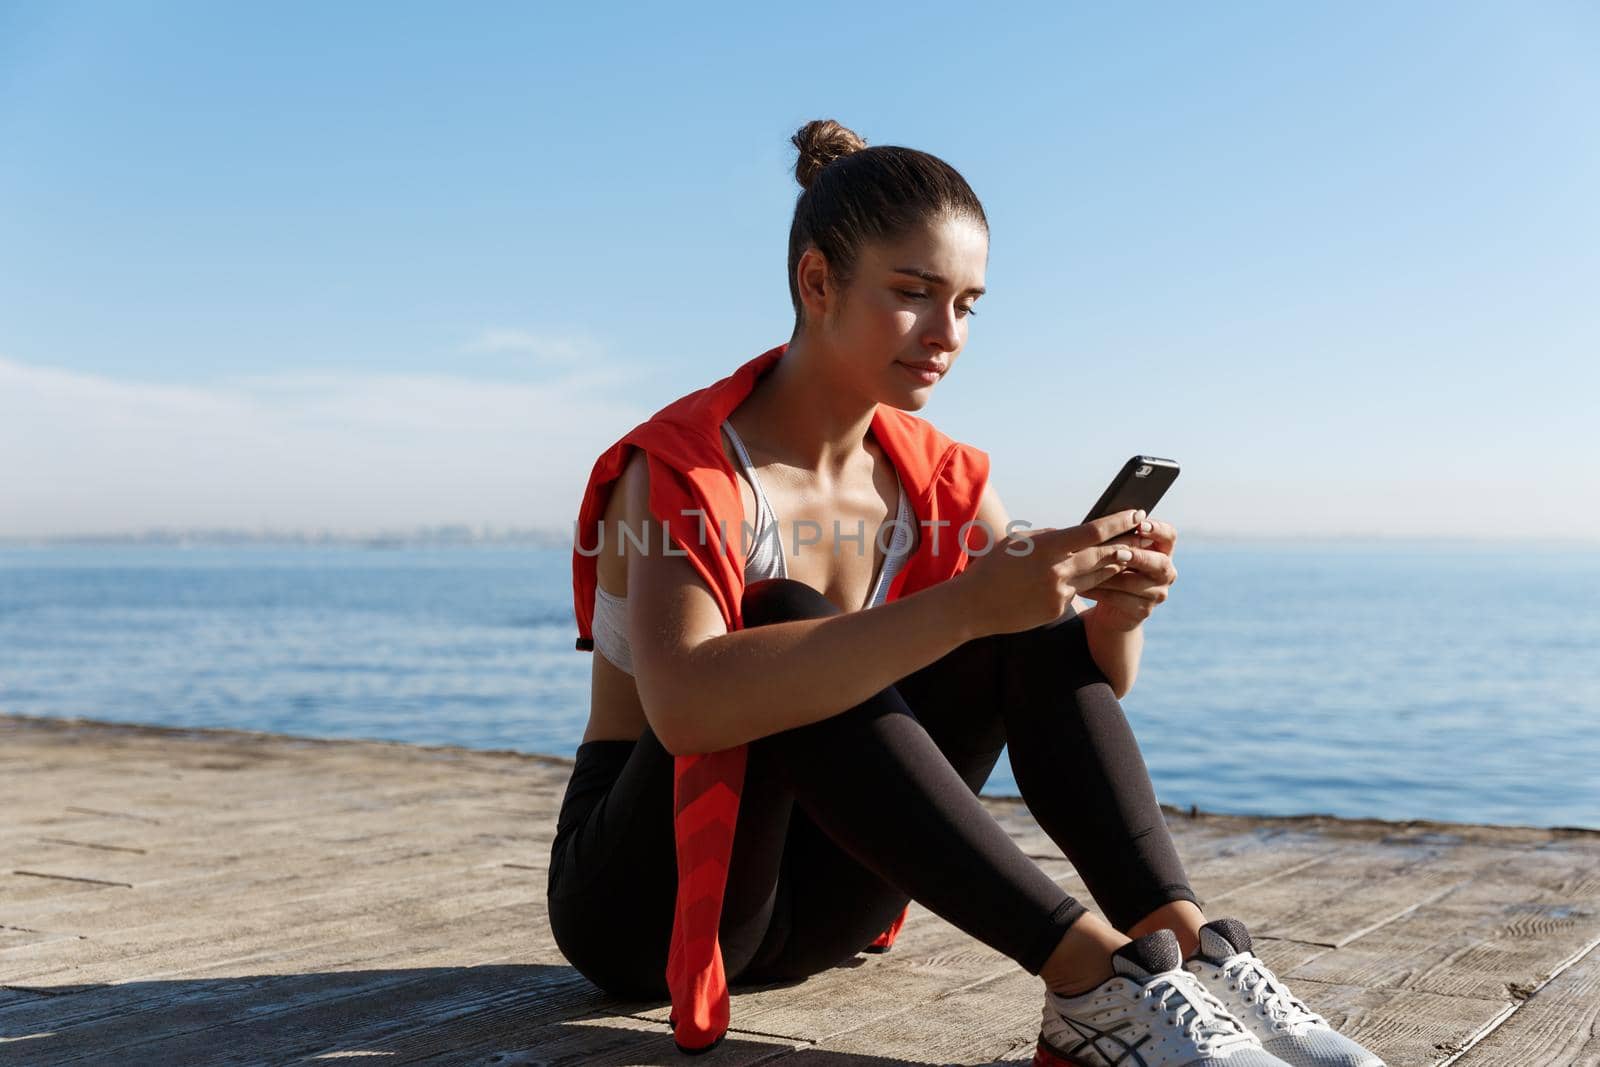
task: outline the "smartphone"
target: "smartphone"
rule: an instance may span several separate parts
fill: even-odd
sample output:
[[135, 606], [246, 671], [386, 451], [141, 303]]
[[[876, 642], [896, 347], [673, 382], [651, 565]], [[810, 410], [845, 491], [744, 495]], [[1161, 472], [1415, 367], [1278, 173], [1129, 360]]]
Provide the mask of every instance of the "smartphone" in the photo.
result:
[[1087, 523], [1111, 513], [1138, 508], [1150, 513], [1179, 474], [1179, 466], [1171, 459], [1142, 455], [1137, 455], [1130, 458], [1114, 478], [1083, 521]]

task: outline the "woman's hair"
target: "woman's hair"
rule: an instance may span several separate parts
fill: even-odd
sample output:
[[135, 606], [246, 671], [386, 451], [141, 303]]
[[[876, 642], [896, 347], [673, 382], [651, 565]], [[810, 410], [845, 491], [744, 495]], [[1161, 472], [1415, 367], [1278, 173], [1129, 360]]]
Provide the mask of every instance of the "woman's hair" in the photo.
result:
[[807, 122], [790, 140], [799, 151], [794, 173], [802, 189], [796, 204], [788, 245], [788, 276], [797, 332], [804, 317], [796, 275], [799, 258], [813, 244], [826, 258], [832, 279], [842, 286], [849, 283], [863, 243], [895, 240], [920, 225], [946, 217], [969, 218], [988, 230], [984, 209], [964, 178], [951, 165], [928, 153], [897, 146], [868, 146], [858, 134], [830, 119]]

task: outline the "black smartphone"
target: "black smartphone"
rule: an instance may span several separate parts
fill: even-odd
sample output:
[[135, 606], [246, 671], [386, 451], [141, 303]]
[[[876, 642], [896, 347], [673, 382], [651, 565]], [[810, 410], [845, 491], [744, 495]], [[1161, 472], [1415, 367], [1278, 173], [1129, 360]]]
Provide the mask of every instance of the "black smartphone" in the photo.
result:
[[1084, 519], [1084, 524], [1114, 512], [1138, 508], [1150, 513], [1179, 474], [1179, 467], [1174, 460], [1159, 457], [1136, 455], [1128, 460]]

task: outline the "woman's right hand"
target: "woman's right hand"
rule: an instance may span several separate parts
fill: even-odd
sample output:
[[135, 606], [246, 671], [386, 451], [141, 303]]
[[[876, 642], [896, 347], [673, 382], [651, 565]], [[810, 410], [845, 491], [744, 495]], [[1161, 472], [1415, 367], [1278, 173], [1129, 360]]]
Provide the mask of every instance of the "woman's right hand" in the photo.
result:
[[1103, 542], [1135, 530], [1144, 516], [1143, 509], [1128, 509], [1075, 527], [1019, 530], [1008, 536], [999, 536], [986, 554], [972, 554], [965, 569], [950, 581], [960, 583], [967, 623], [976, 636], [1021, 631], [1053, 621], [1066, 612], [1077, 593], [1090, 589], [1124, 570], [1132, 553], [1126, 545], [1108, 545]]

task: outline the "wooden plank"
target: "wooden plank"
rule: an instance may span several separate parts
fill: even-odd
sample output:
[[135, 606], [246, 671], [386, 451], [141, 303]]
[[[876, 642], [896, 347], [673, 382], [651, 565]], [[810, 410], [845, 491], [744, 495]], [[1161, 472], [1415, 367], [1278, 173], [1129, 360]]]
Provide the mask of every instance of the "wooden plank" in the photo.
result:
[[14, 987], [46, 987], [59, 980], [75, 983], [128, 981], [178, 973], [197, 963], [244, 958], [262, 950], [314, 944], [323, 939], [367, 931], [392, 932], [424, 918], [468, 913], [478, 907], [518, 901], [528, 908], [539, 898], [531, 879], [496, 865], [412, 880], [403, 891], [389, 896], [374, 894], [363, 887], [254, 907], [231, 917], [221, 914], [208, 923], [187, 923], [181, 916], [168, 923], [151, 923], [90, 938], [23, 945], [5, 953], [0, 980]]
[[[1298, 978], [1291, 987], [1336, 1028], [1383, 1057], [1389, 1067], [1422, 1067], [1440, 1064], [1456, 1046], [1506, 1013], [1506, 1001], [1441, 995], [1417, 990], [1368, 990]], [[1524, 1061], [1523, 1067], [1531, 1067], [1537, 1061]]]
[[1575, 910], [1571, 905], [1527, 902], [1464, 906], [1437, 901], [1334, 950], [1321, 954], [1283, 974], [1285, 978], [1305, 978], [1372, 989], [1421, 989], [1443, 994], [1497, 1000], [1514, 997], [1518, 988], [1544, 979], [1571, 954], [1573, 944], [1600, 940], [1600, 912]]
[[[62, 1041], [51, 1050], [52, 1062], [97, 1061], [107, 1056], [137, 1063], [155, 1046], [163, 1062], [248, 1063], [383, 1049], [387, 1055], [430, 1055], [486, 1040], [496, 1019], [503, 1023], [506, 1042], [525, 1037], [532, 1027], [577, 1016], [613, 1002], [567, 966], [532, 962], [558, 956], [542, 927], [527, 951], [505, 957], [506, 933], [527, 911], [521, 906], [478, 913], [475, 923], [441, 923], [429, 928], [410, 926], [403, 945], [392, 937], [346, 940], [337, 955], [322, 959], [316, 950], [281, 954], [283, 965], [319, 968], [318, 973], [211, 979], [213, 973], [232, 975], [238, 963], [186, 973], [182, 980], [106, 987], [73, 999], [85, 1008], [78, 1018], [51, 1019]], [[549, 1026], [535, 1044], [543, 1056], [546, 1041], [569, 1050], [577, 1063], [598, 1037], [604, 1049], [617, 1045], [617, 1029], [644, 1049], [660, 1045], [637, 1019], [569, 1035]], [[7, 1032], [37, 1020], [11, 1017], [0, 1021]], [[161, 997], [136, 1000], [134, 990], [164, 989]], [[353, 945], [385, 951], [352, 959]], [[252, 972], [272, 971], [269, 963], [250, 961]]]
[[[219, 842], [210, 864], [194, 861], [169, 874], [143, 877], [134, 888], [154, 894], [170, 908], [206, 909], [224, 894], [243, 898], [284, 889], [314, 894], [326, 885], [404, 877], [407, 867], [432, 856], [436, 866], [468, 866], [495, 861], [542, 869], [548, 865], [549, 848], [546, 842], [513, 840], [508, 846], [499, 835], [460, 840], [460, 822], [436, 815], [409, 832], [399, 829], [370, 839], [322, 840], [289, 834], [270, 837], [271, 846], [260, 852], [251, 851], [259, 843], [237, 837]], [[21, 925], [59, 925], [66, 914], [75, 916], [87, 927], [100, 917], [115, 922], [134, 921], [126, 898], [79, 899], [65, 891], [78, 883], [58, 882], [37, 886], [41, 879], [0, 876], [6, 920]], [[22, 893], [9, 894], [16, 883], [25, 883]]]
[[[420, 829], [395, 829], [382, 834], [335, 842], [337, 849], [319, 849], [320, 842], [297, 835], [260, 840], [218, 838], [210, 849], [195, 848], [179, 853], [152, 848], [142, 853], [93, 850], [50, 842], [37, 843], [11, 860], [18, 870], [170, 888], [188, 876], [275, 870], [279, 875], [311, 865], [321, 855], [332, 861], [343, 860], [350, 868], [379, 866], [396, 855], [435, 854], [443, 864], [449, 856], [460, 854], [460, 863], [469, 864], [502, 856], [509, 861], [522, 862], [543, 855], [547, 860], [548, 842], [517, 840], [514, 847], [507, 847], [504, 835], [479, 836], [469, 825], [446, 818], [432, 819]], [[251, 849], [270, 844], [257, 853]]]
[[78, 882], [60, 882], [13, 874], [10, 868], [0, 870], [0, 918], [16, 925], [32, 925], [33, 916], [27, 914], [27, 906], [34, 901], [57, 902], [70, 895], [105, 891], [108, 887]]
[[[91, 886], [98, 894], [74, 894], [30, 903], [14, 924], [42, 928], [72, 930], [97, 936], [108, 931], [136, 931], [164, 923], [182, 925], [203, 924], [213, 918], [246, 915], [256, 909], [297, 902], [308, 904], [339, 894], [362, 893], [381, 900], [391, 884], [398, 891], [407, 891], [419, 880], [449, 879], [454, 871], [481, 868], [502, 868], [543, 878], [543, 866], [533, 857], [536, 862], [511, 866], [516, 861], [497, 851], [437, 853], [401, 843], [327, 870], [324, 864], [298, 866], [292, 862], [276, 873], [262, 868], [235, 879], [216, 873], [195, 876], [179, 885], [157, 882], [139, 885], [130, 890]], [[72, 887], [79, 883], [38, 879], [46, 884]], [[9, 957], [0, 952], [0, 962]]]
[[[661, 1003], [615, 1002], [561, 959], [542, 902], [549, 841], [571, 763], [558, 758], [250, 734], [52, 723], [31, 726], [0, 715], [0, 749], [19, 774], [0, 778], [0, 803], [13, 800], [0, 842], [0, 1040], [21, 1036], [39, 1061], [248, 1063], [380, 1054], [387, 1062], [439, 1058], [502, 1063], [677, 1063]], [[1593, 1028], [1591, 963], [1557, 970], [1600, 937], [1600, 833], [1305, 816], [1281, 820], [1165, 810], [1168, 824], [1209, 916], [1236, 915], [1250, 924], [1260, 953], [1309, 1003], [1399, 1066], [1490, 1056], [1530, 1007], [1524, 1026]], [[717, 1062], [993, 1062], [1028, 1058], [1037, 1029], [1042, 982], [916, 903], [892, 953], [864, 956], [800, 983], [735, 988], [733, 1030]], [[1043, 870], [1091, 907], [1080, 879], [1018, 801], [984, 798], [999, 824]], [[30, 864], [58, 874], [128, 881], [132, 891], [4, 873]], [[1552, 1063], [1592, 1063], [1591, 1048], [1550, 1039]], [[4, 987], [12, 964], [40, 972]]]
[[[552, 1020], [579, 1014], [610, 1001], [569, 968], [533, 961], [549, 952], [542, 947], [507, 954], [507, 943], [538, 945], [539, 939], [514, 936], [526, 929], [526, 903], [485, 908], [439, 920], [407, 923], [403, 940], [393, 930], [369, 930], [356, 937], [335, 938], [186, 969], [157, 981], [148, 980], [106, 986], [61, 999], [60, 1004], [0, 1015], [0, 1033], [48, 1024], [62, 1039], [52, 1054], [56, 1062], [103, 1062], [108, 1056], [126, 1062], [170, 1061], [225, 1062], [260, 1062], [266, 1049], [275, 1063], [340, 1040], [364, 1020], [375, 1024], [406, 1018], [406, 1004], [413, 999], [425, 1005], [458, 994], [464, 986], [521, 998], [523, 1015], [536, 1009]], [[530, 993], [526, 980], [538, 972], [549, 978]]]
[[[1338, 946], [1443, 896], [1464, 881], [1464, 876], [1439, 861], [1451, 846], [1392, 844], [1352, 854], [1337, 854], [1297, 869], [1293, 873], [1260, 882], [1229, 898], [1227, 911], [1261, 935]], [[1215, 907], [1207, 915], [1221, 917]]]
[[[507, 945], [517, 948], [510, 958], [557, 969], [579, 982], [585, 981], [561, 961], [543, 916], [532, 901], [513, 898], [510, 903], [484, 895], [432, 915], [407, 914], [396, 924], [372, 923], [303, 940], [295, 938], [260, 942], [249, 953], [237, 942], [196, 957], [180, 969], [138, 975], [138, 980], [98, 984], [87, 994], [56, 998], [50, 1019], [60, 1026], [74, 1026], [143, 1012], [160, 1014], [174, 1003], [259, 995], [252, 983], [269, 980], [276, 988], [284, 978], [317, 978], [324, 972], [389, 969], [408, 978], [427, 971], [408, 964], [438, 964], [464, 968], [507, 958]], [[25, 1008], [0, 1006], [0, 1030], [40, 1021]], [[21, 991], [49, 994], [74, 987], [42, 986]]]
[[[401, 1045], [385, 1063], [406, 1064], [438, 1060], [441, 1054], [458, 1063], [491, 1063], [498, 1067], [626, 1067], [682, 1064], [686, 1060], [665, 1030], [631, 1017], [610, 1015], [551, 1024], [530, 1030], [513, 1019], [484, 1031], [468, 1023], [457, 1028], [458, 1041], [446, 1035], [429, 1035]], [[769, 1063], [795, 1047], [792, 1041], [732, 1030], [711, 1055], [718, 1066], [737, 1067]]]
[[272, 840], [273, 836], [335, 843], [375, 834], [404, 832], [410, 825], [395, 818], [396, 813], [413, 814], [444, 807], [459, 814], [461, 829], [480, 824], [497, 827], [501, 832], [526, 834], [545, 841], [553, 835], [554, 808], [547, 816], [518, 817], [491, 812], [484, 806], [468, 804], [420, 791], [379, 796], [376, 806], [371, 796], [361, 796], [360, 786], [351, 786], [347, 794], [360, 802], [328, 803], [312, 798], [295, 801], [260, 802], [239, 812], [195, 812], [159, 825], [137, 824], [79, 816], [22, 825], [27, 832], [12, 839], [0, 853], [0, 859], [8, 862], [48, 838], [66, 838], [119, 848], [133, 848], [177, 854], [234, 843], [242, 847]]
[[[245, 851], [262, 851], [274, 847], [296, 847], [313, 842], [337, 844], [369, 837], [391, 836], [411, 830], [403, 816], [432, 816], [440, 808], [457, 813], [458, 819], [418, 818], [421, 825], [451, 828], [462, 834], [479, 825], [494, 826], [499, 833], [529, 836], [530, 840], [548, 842], [553, 836], [553, 812], [547, 828], [541, 820], [518, 820], [484, 813], [446, 800], [421, 795], [403, 802], [395, 801], [383, 810], [285, 808], [276, 818], [260, 812], [248, 822], [235, 818], [188, 819], [182, 825], [138, 831], [107, 831], [72, 823], [33, 827], [28, 838], [10, 843], [0, 854], [0, 862], [6, 870], [25, 865], [35, 855], [67, 855], [72, 847], [40, 839], [63, 838], [144, 850], [143, 857], [158, 854], [181, 861], [190, 855], [227, 857]], [[84, 858], [138, 869], [141, 854], [79, 848]]]
[[[24, 946], [51, 941], [80, 939], [83, 935], [68, 932], [45, 930], [23, 927], [0, 926], [0, 952]], [[4, 968], [0, 965], [0, 974], [4, 974]]]
[[831, 1036], [803, 1052], [783, 1056], [775, 1061], [778, 1066], [790, 1061], [810, 1067], [860, 1067], [862, 1063], [987, 1064], [999, 1061], [1027, 1063], [1036, 1044], [1043, 1001], [1042, 986], [1037, 979], [1015, 968], [1003, 974], [991, 975], [957, 986], [924, 1001], [903, 1003], [897, 1012], [881, 1016], [868, 1025]]
[[1534, 1064], [1544, 1067], [1593, 1067], [1600, 1062], [1600, 945], [1594, 945], [1530, 996], [1518, 1003], [1514, 1012], [1468, 1046], [1463, 1055], [1450, 1061], [1454, 1067], [1523, 1067]]
[[[1317, 832], [1258, 826], [1218, 824], [1209, 820], [1175, 817], [1168, 813], [1168, 825], [1190, 881], [1205, 906], [1224, 900], [1231, 894], [1269, 878], [1288, 873], [1313, 860], [1325, 859], [1351, 845], [1331, 841], [1328, 836]], [[1012, 831], [1013, 838], [1029, 856], [1063, 858], [1063, 853], [1041, 829], [1031, 823], [1023, 832]]]

